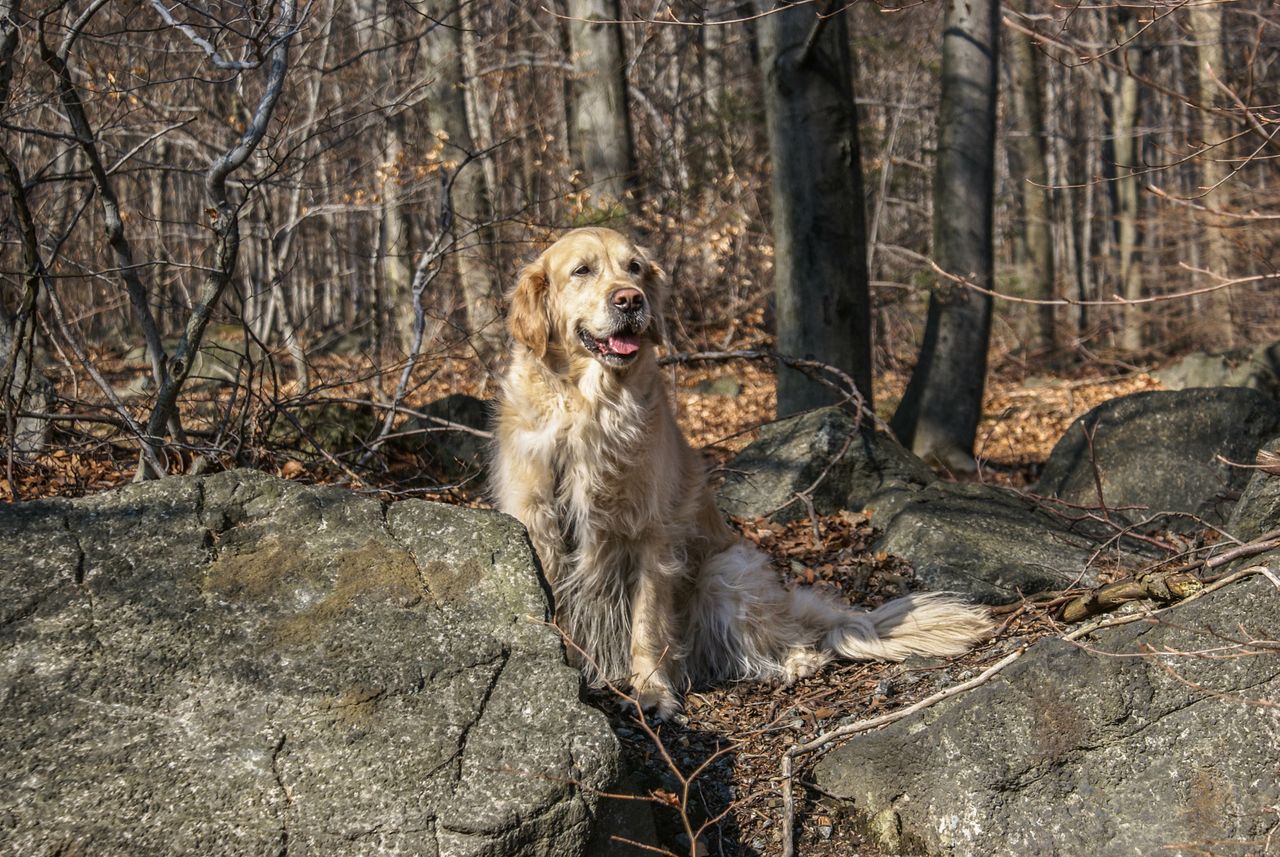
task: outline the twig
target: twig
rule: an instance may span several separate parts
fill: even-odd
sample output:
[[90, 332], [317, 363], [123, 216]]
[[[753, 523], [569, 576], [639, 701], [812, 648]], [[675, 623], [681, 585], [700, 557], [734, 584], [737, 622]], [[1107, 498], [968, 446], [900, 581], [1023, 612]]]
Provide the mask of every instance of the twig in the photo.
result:
[[[699, 838], [706, 829], [720, 820], [729, 812], [730, 808], [700, 825], [695, 829], [688, 813], [692, 785], [703, 772], [717, 760], [738, 748], [734, 741], [718, 749], [687, 775], [682, 772], [656, 731], [650, 726], [642, 705], [637, 698], [621, 690], [609, 678], [602, 678], [604, 685], [614, 695], [634, 708], [636, 721], [640, 729], [653, 744], [668, 769], [681, 785], [681, 793], [674, 807], [679, 813], [683, 829], [690, 842], [690, 855], [695, 855]], [[565, 644], [587, 663], [594, 665], [594, 659], [584, 650], [554, 621], [546, 622], [560, 635]], [[651, 802], [666, 806], [673, 806], [669, 803], [651, 794], [647, 799]], [[651, 849], [661, 853], [671, 853]]]
[[203, 50], [213, 65], [219, 69], [239, 72], [258, 68], [261, 64], [261, 59], [246, 61], [225, 59], [208, 40], [200, 36], [194, 28], [175, 19], [168, 8], [159, 0], [151, 0], [151, 4], [165, 23], [181, 32], [195, 45]]
[[1111, 522], [1111, 515], [1107, 508], [1105, 501], [1100, 468], [1097, 459], [1094, 441], [1094, 436], [1098, 427], [1097, 425], [1089, 426], [1081, 424], [1081, 429], [1084, 436], [1088, 451], [1088, 458], [1092, 473], [1098, 500], [1098, 505], [1102, 512], [1103, 517], [1107, 522]]
[[781, 5], [752, 14], [712, 21], [683, 20], [677, 17], [672, 6], [668, 3], [666, 11], [669, 17], [661, 20], [655, 16], [624, 19], [604, 19], [575, 17], [561, 13], [546, 5], [539, 7], [544, 11], [563, 21], [575, 21], [597, 25], [656, 25], [691, 27], [697, 28], [713, 26], [729, 26], [750, 23], [787, 10], [796, 6], [802, 6], [819, 0], [798, 0], [798, 2]]
[[815, 526], [815, 538], [819, 541], [816, 529], [816, 513], [812, 499], [813, 493], [830, 472], [834, 465], [843, 458], [857, 435], [851, 434], [846, 440], [839, 451], [831, 459], [810, 485], [801, 491], [794, 494], [792, 498], [769, 512], [765, 513], [762, 517], [769, 518], [798, 501], [803, 502]]
[[[799, 358], [766, 349], [746, 349], [742, 350], [711, 352], [678, 352], [659, 358], [658, 365], [683, 364], [698, 362], [722, 362], [739, 359], [748, 360], [775, 360], [808, 374], [817, 381], [841, 394], [842, 400], [834, 404], [838, 406], [852, 402], [855, 407], [855, 416], [859, 426], [864, 419], [870, 420], [877, 429], [891, 435], [892, 431], [882, 419], [866, 406], [866, 400], [852, 377], [838, 367], [821, 361]], [[824, 372], [835, 377], [840, 385], [818, 375], [813, 372]]]
[[801, 47], [795, 63], [797, 67], [805, 67], [811, 60], [826, 26], [835, 14], [833, 0], [822, 0], [819, 8], [816, 12], [816, 20]]
[[[986, 288], [963, 277], [946, 271], [930, 259], [930, 265], [937, 274], [960, 285], [988, 296], [1010, 302], [1042, 306], [1099, 307], [1144, 305], [1193, 297], [1240, 285], [1280, 280], [1280, 273], [1260, 274], [1229, 279], [1221, 278], [1213, 285], [1170, 293], [1134, 298], [1119, 298], [1088, 300], [1081, 300], [1069, 298], [1040, 299], [1028, 298], [1002, 293]], [[1191, 271], [1216, 277], [1212, 272], [1183, 264], [1179, 266]]]

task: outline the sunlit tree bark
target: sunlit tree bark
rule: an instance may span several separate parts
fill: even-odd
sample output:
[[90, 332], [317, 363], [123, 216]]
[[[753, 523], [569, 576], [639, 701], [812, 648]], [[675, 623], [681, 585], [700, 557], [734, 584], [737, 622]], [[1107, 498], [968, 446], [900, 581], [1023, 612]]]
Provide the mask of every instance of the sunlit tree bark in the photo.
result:
[[[869, 404], [871, 400], [870, 312], [866, 258], [863, 185], [846, 16], [843, 11], [830, 13], [813, 4], [798, 6], [762, 18], [759, 24], [772, 171], [773, 227], [778, 350], [785, 354], [827, 362], [850, 375]], [[778, 366], [777, 414], [785, 415], [832, 402], [835, 392], [793, 369]]]
[[576, 145], [590, 187], [602, 208], [624, 203], [635, 187], [635, 159], [630, 118], [622, 31], [617, 23], [621, 18], [618, 0], [568, 0], [568, 27], [575, 71], [572, 112]]
[[[938, 266], [947, 273], [989, 290], [993, 284], [993, 199], [997, 56], [999, 0], [947, 0], [943, 29], [943, 63], [934, 187], [933, 253]], [[936, 283], [930, 299], [921, 354], [891, 425], [902, 441], [922, 457], [955, 470], [972, 470], [976, 431], [981, 414], [993, 299], [944, 277]]]

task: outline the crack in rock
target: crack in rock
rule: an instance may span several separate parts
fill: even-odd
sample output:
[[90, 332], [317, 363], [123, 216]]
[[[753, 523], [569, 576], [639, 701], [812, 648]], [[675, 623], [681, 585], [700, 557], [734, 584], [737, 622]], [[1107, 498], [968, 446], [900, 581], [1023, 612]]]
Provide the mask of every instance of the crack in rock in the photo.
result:
[[281, 733], [272, 751], [270, 763], [273, 776], [283, 798], [283, 805], [281, 811], [281, 827], [276, 857], [287, 857], [289, 846], [290, 833], [289, 824], [289, 812], [293, 804], [293, 798], [291, 790], [284, 781], [282, 772], [279, 763], [279, 758], [283, 751], [287, 741], [287, 733]]
[[453, 753], [429, 770], [424, 777], [428, 779], [456, 762], [456, 768], [453, 779], [455, 785], [462, 780], [462, 762], [469, 734], [483, 719], [485, 712], [509, 659], [510, 652], [504, 647], [497, 657], [473, 666], [488, 666], [497, 665], [488, 682], [478, 702], [475, 716], [462, 727], [456, 740], [456, 747]]

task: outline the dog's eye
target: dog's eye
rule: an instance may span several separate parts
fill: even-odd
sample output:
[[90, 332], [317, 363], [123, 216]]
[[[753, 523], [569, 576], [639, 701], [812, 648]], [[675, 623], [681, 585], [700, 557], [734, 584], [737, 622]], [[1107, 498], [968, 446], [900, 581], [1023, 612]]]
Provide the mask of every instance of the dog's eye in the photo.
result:
[[572, 272], [574, 276], [583, 277], [588, 276], [591, 272], [590, 266], [586, 265], [580, 265]]
[[630, 263], [628, 269], [631, 274], [636, 275], [640, 274], [642, 270], [642, 266], [640, 261], [634, 258]]

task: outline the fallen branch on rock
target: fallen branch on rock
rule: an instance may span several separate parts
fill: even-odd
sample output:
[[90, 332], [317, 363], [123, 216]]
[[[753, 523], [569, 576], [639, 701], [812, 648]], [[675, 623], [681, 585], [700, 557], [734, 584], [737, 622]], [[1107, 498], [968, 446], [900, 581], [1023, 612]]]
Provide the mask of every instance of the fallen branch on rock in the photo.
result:
[[1131, 577], [1092, 589], [1070, 600], [1061, 608], [1060, 617], [1065, 622], [1075, 623], [1116, 609], [1131, 601], [1152, 600], [1163, 604], [1181, 601], [1201, 590], [1206, 580], [1200, 573], [1218, 568], [1239, 559], [1257, 555], [1280, 547], [1280, 530], [1273, 530], [1253, 540], [1225, 551], [1215, 556], [1195, 560], [1170, 569], [1144, 571]]
[[1130, 602], [1140, 600], [1151, 600], [1161, 603], [1168, 603], [1184, 599], [1200, 589], [1203, 584], [1199, 577], [1189, 572], [1151, 572], [1094, 588], [1065, 604], [1060, 615], [1063, 621], [1071, 623], [1079, 622], [1098, 614], [1110, 612]]

